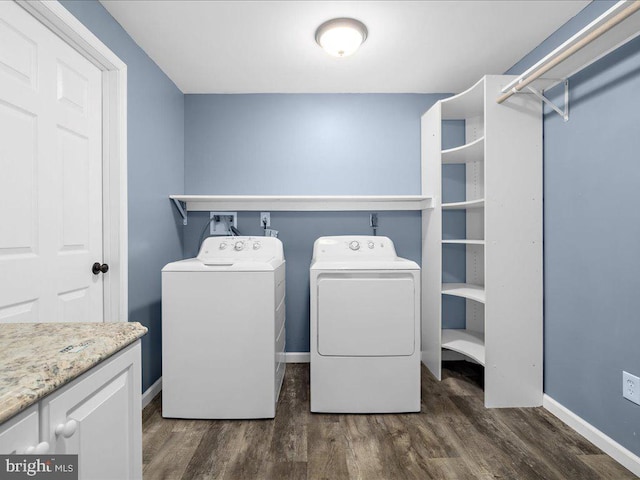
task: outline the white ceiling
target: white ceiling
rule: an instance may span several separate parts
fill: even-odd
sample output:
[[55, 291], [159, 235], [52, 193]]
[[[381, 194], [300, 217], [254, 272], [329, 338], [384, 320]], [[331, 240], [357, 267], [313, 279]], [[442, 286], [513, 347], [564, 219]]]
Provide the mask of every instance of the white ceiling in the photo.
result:
[[[189, 1], [100, 0], [111, 14], [184, 93], [296, 93], [373, 92], [456, 93], [468, 87], [484, 74], [501, 74], [588, 4], [589, 0], [458, 1]], [[337, 17], [353, 17], [365, 23], [370, 35], [357, 54], [346, 58], [335, 58], [328, 55], [314, 42], [315, 29], [324, 21]]]

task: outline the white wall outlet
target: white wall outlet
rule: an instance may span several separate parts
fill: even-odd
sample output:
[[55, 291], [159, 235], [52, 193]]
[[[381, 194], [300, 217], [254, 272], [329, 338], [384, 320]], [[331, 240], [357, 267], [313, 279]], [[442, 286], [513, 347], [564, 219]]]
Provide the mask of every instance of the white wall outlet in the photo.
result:
[[228, 236], [232, 235], [231, 226], [237, 228], [237, 212], [210, 212], [210, 235], [215, 235]]
[[264, 228], [270, 227], [270, 212], [261, 212], [260, 215], [260, 225], [263, 229]]
[[276, 237], [277, 239], [279, 231], [270, 229], [265, 229], [265, 236], [270, 237]]
[[623, 371], [623, 397], [635, 403], [640, 405], [640, 378], [625, 371]]

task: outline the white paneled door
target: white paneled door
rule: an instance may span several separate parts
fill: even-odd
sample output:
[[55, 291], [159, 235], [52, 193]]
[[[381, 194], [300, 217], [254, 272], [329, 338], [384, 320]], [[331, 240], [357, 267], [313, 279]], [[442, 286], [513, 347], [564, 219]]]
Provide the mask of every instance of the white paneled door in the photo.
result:
[[109, 274], [91, 272], [94, 262], [102, 263], [102, 84], [101, 71], [13, 1], [0, 1], [0, 322], [60, 322], [103, 321], [103, 276]]

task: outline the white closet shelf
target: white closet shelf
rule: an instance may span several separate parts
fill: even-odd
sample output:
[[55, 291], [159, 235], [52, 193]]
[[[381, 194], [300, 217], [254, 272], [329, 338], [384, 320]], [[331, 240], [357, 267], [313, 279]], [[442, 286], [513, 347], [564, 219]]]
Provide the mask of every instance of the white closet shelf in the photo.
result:
[[483, 136], [467, 144], [457, 147], [451, 149], [443, 150], [441, 158], [443, 164], [454, 164], [469, 163], [475, 161], [481, 161], [484, 157], [484, 136]]
[[477, 83], [467, 90], [456, 95], [440, 101], [441, 103], [441, 115], [442, 120], [462, 120], [483, 115], [484, 107], [484, 78], [477, 82]]
[[432, 197], [417, 195], [404, 195], [357, 196], [348, 195], [338, 196], [328, 195], [306, 196], [250, 195], [170, 195], [169, 199], [186, 203], [186, 211], [329, 211], [420, 211], [432, 208]]
[[485, 240], [463, 239], [451, 239], [449, 240], [442, 240], [443, 245], [444, 244], [457, 244], [476, 245], [483, 245], [485, 244]]
[[482, 333], [463, 329], [443, 329], [441, 347], [466, 355], [484, 366], [485, 364], [485, 354], [484, 337]]
[[473, 209], [484, 208], [485, 203], [484, 199], [475, 199], [477, 200], [472, 200], [461, 202], [443, 203], [441, 206], [443, 210], [460, 210]]
[[480, 285], [461, 283], [444, 283], [442, 286], [442, 293], [445, 294], [471, 299], [484, 304], [486, 296], [484, 286]]

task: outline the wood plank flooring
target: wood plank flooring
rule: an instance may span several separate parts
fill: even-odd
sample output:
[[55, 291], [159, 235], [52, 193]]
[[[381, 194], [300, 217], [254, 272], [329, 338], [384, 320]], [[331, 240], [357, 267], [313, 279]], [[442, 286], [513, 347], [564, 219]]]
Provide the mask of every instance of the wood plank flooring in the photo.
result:
[[465, 362], [448, 362], [443, 370], [443, 382], [437, 382], [423, 366], [422, 373], [422, 412], [413, 414], [355, 415], [314, 414], [309, 413], [309, 364], [288, 364], [275, 420], [219, 421], [162, 419], [160, 395], [145, 408], [143, 414], [143, 472], [145, 480], [199, 480], [210, 479], [239, 480], [325, 480], [359, 479], [366, 480], [403, 480], [408, 479], [479, 480], [621, 480], [638, 478], [542, 408], [526, 409], [484, 409], [481, 385], [481, 368]]

